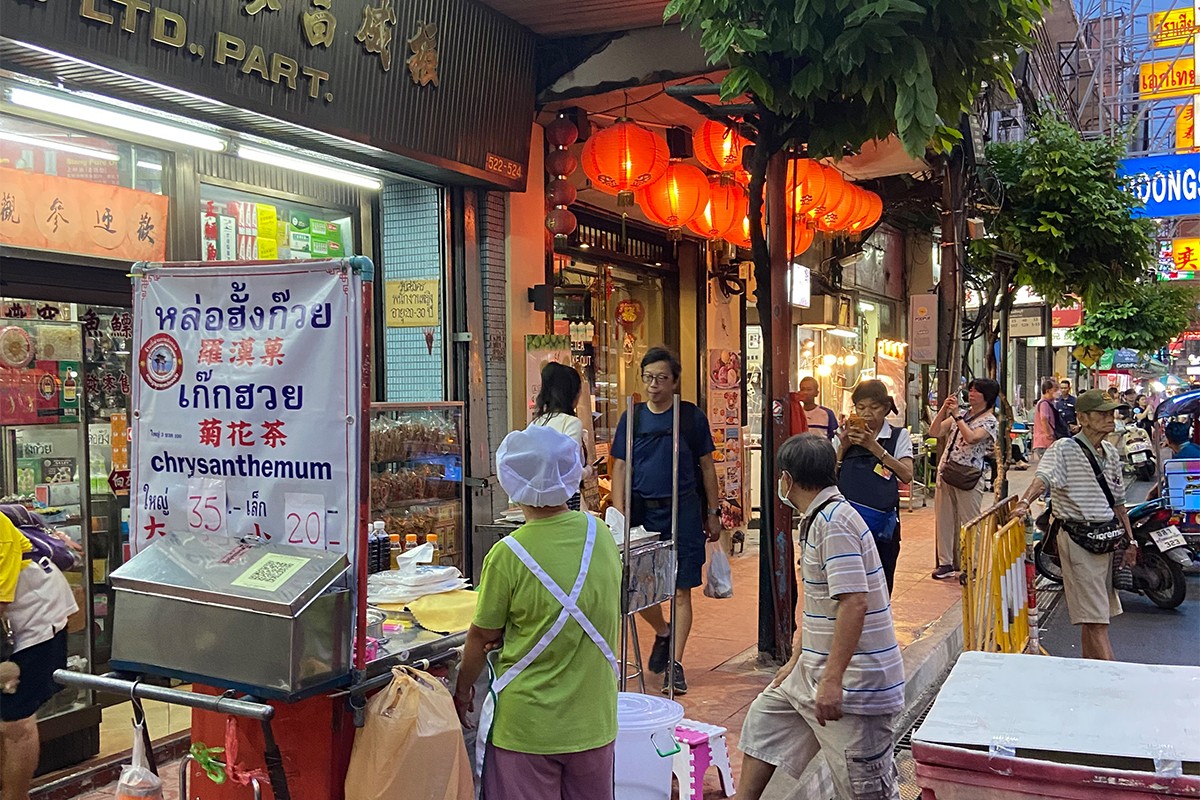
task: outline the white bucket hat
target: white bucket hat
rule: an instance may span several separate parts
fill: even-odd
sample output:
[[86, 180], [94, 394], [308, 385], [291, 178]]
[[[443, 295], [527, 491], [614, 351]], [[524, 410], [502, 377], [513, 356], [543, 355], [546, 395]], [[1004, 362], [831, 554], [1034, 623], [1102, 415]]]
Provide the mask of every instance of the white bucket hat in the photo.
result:
[[532, 507], [550, 507], [563, 505], [578, 491], [583, 472], [578, 442], [569, 437], [545, 426], [532, 426], [526, 430], [514, 431], [506, 436], [496, 454], [498, 478], [502, 487], [514, 503]]

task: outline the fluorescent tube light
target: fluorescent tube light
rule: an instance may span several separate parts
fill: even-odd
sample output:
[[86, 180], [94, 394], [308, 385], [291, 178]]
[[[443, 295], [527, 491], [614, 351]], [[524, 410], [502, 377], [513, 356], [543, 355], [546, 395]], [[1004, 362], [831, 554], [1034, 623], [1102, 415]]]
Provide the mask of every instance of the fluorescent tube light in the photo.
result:
[[382, 181], [369, 175], [335, 167], [319, 161], [288, 155], [279, 152], [242, 145], [238, 145], [237, 154], [240, 158], [320, 177], [376, 191], [382, 189]]
[[852, 330], [839, 328], [833, 328], [828, 331], [828, 334], [842, 338], [857, 338], [857, 332]]
[[144, 170], [161, 172], [163, 169], [163, 165], [159, 163], [138, 160], [136, 163], [137, 168]]
[[9, 98], [14, 104], [100, 125], [172, 143], [220, 153], [227, 149], [227, 142], [224, 138], [190, 128], [158, 121], [152, 118], [115, 111], [100, 106], [46, 93], [32, 91], [21, 88], [11, 88]]
[[119, 161], [119, 154], [50, 139], [46, 139], [5, 131], [0, 131], [0, 139], [42, 148], [71, 153], [91, 158], [110, 161]]

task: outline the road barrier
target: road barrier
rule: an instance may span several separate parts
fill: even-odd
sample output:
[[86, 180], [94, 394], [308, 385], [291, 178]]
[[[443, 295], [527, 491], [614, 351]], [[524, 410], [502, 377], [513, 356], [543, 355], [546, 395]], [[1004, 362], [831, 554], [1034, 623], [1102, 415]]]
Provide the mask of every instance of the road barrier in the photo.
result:
[[1027, 558], [1026, 520], [1011, 515], [1017, 500], [1015, 496], [1002, 501], [962, 527], [960, 534], [963, 598], [964, 650], [1009, 653], [1039, 653], [1037, 608], [1032, 557]]

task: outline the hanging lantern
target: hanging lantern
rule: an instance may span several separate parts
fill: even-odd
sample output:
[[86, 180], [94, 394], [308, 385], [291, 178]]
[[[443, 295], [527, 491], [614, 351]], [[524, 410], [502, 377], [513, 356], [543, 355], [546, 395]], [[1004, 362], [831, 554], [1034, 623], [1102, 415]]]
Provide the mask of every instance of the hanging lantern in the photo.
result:
[[620, 206], [633, 205], [636, 192], [656, 181], [666, 169], [665, 155], [660, 158], [659, 151], [667, 152], [666, 142], [659, 136], [627, 119], [620, 119], [612, 126], [596, 133], [585, 143], [582, 154], [583, 170], [595, 187], [607, 193], [616, 195]]
[[808, 159], [797, 159], [796, 164], [796, 173], [798, 182], [794, 190], [790, 193], [794, 215], [804, 215], [821, 206], [824, 201], [826, 192], [826, 174], [820, 164]]
[[846, 184], [840, 173], [835, 169], [826, 165], [816, 164], [810, 171], [819, 170], [824, 177], [825, 191], [822, 200], [811, 207], [805, 214], [811, 224], [815, 224], [823, 215], [840, 203], [845, 192]]
[[702, 213], [709, 198], [708, 180], [701, 170], [693, 166], [679, 162], [671, 162], [662, 176], [638, 193], [637, 199], [640, 207], [649, 219], [668, 228], [671, 239], [679, 238], [680, 229], [696, 218]]
[[709, 200], [701, 215], [687, 224], [690, 229], [710, 240], [718, 240], [727, 235], [747, 215], [748, 199], [745, 191], [739, 184], [724, 180], [719, 176], [710, 176], [708, 180]]
[[740, 226], [735, 225], [734, 228], [727, 232], [723, 238], [729, 243], [741, 248], [750, 248], [752, 244], [750, 233], [750, 224], [748, 214], [743, 218]]
[[721, 175], [723, 181], [727, 183], [742, 166], [742, 149], [747, 142], [736, 130], [715, 121], [709, 120], [703, 123], [693, 136], [693, 148], [696, 159], [706, 168]]
[[795, 219], [790, 224], [795, 225], [791, 235], [791, 254], [793, 257], [801, 254], [808, 250], [815, 238], [815, 229], [801, 219]]
[[827, 232], [845, 230], [849, 225], [858, 206], [858, 189], [852, 183], [844, 183], [841, 199], [834, 205], [829, 207], [816, 221], [818, 229]]
[[579, 163], [568, 149], [578, 138], [579, 132], [574, 123], [561, 114], [545, 128], [546, 140], [555, 148], [547, 154], [545, 165], [551, 179], [547, 188], [547, 202], [551, 207], [546, 218], [546, 227], [556, 239], [565, 239], [577, 229], [577, 219], [567, 207], [577, 199], [577, 191], [568, 179]]
[[856, 219], [851, 221], [849, 232], [853, 234], [859, 233], [875, 225], [881, 218], [883, 207], [882, 201], [878, 194], [864, 190], [864, 205], [865, 209]]

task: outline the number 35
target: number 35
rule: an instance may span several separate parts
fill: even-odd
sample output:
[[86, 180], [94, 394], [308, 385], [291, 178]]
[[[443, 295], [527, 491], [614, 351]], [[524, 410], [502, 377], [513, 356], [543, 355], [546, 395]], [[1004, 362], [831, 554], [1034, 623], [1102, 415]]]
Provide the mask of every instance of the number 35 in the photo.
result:
[[216, 503], [217, 495], [190, 495], [191, 509], [189, 516], [189, 528], [197, 530], [201, 529], [211, 532], [219, 531], [223, 526], [224, 511]]

